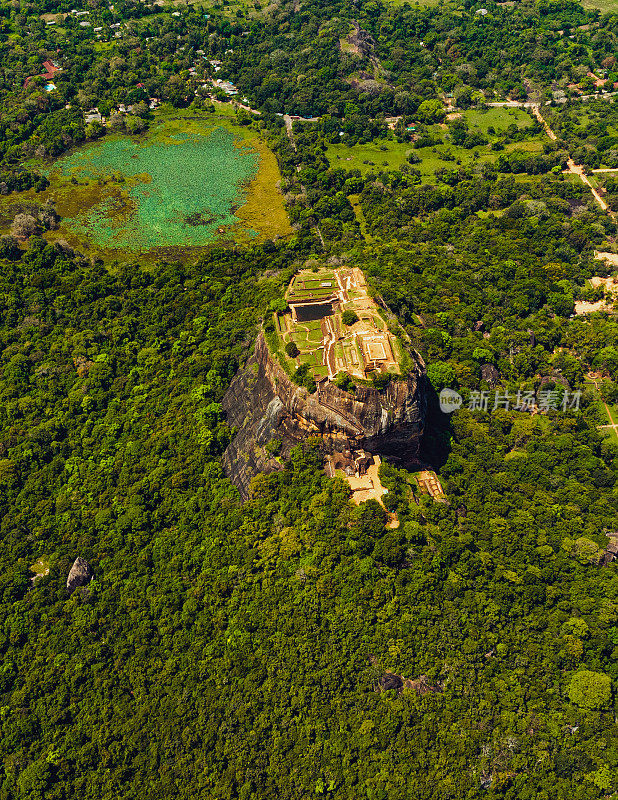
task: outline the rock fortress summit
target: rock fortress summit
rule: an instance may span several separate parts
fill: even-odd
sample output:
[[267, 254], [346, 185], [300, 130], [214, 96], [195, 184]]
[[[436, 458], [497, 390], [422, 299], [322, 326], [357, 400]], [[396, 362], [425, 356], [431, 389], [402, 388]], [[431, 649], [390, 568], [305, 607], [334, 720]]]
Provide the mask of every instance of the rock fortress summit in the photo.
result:
[[371, 297], [362, 271], [357, 268], [302, 270], [292, 279], [285, 296], [287, 308], [266, 320], [251, 357], [234, 378], [222, 402], [229, 424], [237, 433], [222, 457], [225, 471], [246, 498], [252, 476], [281, 469], [292, 447], [313, 436], [321, 440], [327, 474], [347, 477], [357, 503], [382, 492], [376, 472], [383, 455], [404, 465], [418, 464], [417, 455], [425, 417], [425, 366], [420, 356], [405, 343], [402, 332], [388, 319], [392, 316]]

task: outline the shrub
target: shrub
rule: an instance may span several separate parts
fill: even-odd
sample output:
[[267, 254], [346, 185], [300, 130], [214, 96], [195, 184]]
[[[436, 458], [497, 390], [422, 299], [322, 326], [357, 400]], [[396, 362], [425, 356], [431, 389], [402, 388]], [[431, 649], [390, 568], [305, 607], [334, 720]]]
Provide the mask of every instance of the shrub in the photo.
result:
[[358, 322], [358, 317], [355, 312], [350, 310], [345, 310], [342, 315], [342, 320], [345, 325], [350, 326]]
[[390, 373], [375, 372], [371, 372], [371, 380], [375, 388], [384, 389], [390, 383], [391, 377]]
[[276, 456], [280, 453], [282, 446], [282, 441], [278, 439], [271, 439], [265, 446], [266, 451], [272, 456]]
[[298, 347], [295, 342], [291, 341], [285, 344], [285, 351], [287, 355], [291, 358], [295, 358], [299, 355], [300, 351]]
[[355, 385], [352, 378], [347, 372], [342, 371], [337, 374], [335, 381], [335, 385], [340, 389], [347, 392], [354, 392], [355, 388]]

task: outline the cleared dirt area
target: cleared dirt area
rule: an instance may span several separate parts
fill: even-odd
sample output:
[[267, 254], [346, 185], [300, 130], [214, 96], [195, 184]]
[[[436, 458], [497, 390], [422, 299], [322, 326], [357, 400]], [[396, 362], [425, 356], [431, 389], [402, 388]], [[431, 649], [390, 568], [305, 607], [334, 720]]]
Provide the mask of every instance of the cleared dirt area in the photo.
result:
[[606, 300], [600, 300], [595, 302], [581, 301], [576, 301], [574, 305], [574, 310], [576, 315], [582, 315], [602, 311], [610, 310], [605, 301]]
[[383, 497], [388, 491], [382, 485], [378, 474], [381, 461], [380, 457], [376, 455], [374, 458], [374, 463], [370, 465], [364, 475], [347, 476], [346, 478], [353, 493], [353, 502], [358, 505], [362, 502], [373, 499], [380, 503], [384, 507]]
[[[602, 287], [605, 292], [605, 297], [595, 302], [583, 301], [575, 301], [575, 314], [580, 315], [601, 311], [612, 311], [614, 298], [618, 297], [618, 275], [612, 275], [607, 277], [594, 276], [589, 279], [593, 288]], [[618, 254], [607, 252], [595, 251], [595, 259], [604, 261], [613, 266], [618, 267]]]
[[436, 473], [428, 470], [419, 471], [415, 476], [421, 490], [427, 492], [435, 501], [443, 502], [446, 500], [446, 496]]
[[618, 267], [618, 254], [612, 253], [611, 252], [595, 251], [594, 257], [598, 260], [605, 260], [610, 264]]

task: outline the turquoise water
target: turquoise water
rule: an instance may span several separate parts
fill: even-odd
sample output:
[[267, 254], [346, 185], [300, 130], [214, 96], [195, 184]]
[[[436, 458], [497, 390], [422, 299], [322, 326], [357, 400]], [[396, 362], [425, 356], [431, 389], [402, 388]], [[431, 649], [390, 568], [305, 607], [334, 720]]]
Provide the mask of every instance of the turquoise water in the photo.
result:
[[103, 199], [63, 222], [79, 236], [87, 236], [95, 246], [105, 249], [119, 248], [133, 250], [165, 246], [199, 246], [216, 240], [218, 227], [232, 225], [240, 221], [234, 214], [234, 209], [240, 207], [245, 199], [244, 186], [253, 179], [257, 171], [259, 156], [245, 147], [237, 145], [235, 137], [224, 128], [215, 128], [202, 134], [178, 134], [162, 140], [136, 142], [130, 139], [105, 140], [60, 159], [53, 168], [54, 173], [82, 180], [108, 179], [115, 175], [125, 177], [126, 183], [107, 183], [103, 194]]

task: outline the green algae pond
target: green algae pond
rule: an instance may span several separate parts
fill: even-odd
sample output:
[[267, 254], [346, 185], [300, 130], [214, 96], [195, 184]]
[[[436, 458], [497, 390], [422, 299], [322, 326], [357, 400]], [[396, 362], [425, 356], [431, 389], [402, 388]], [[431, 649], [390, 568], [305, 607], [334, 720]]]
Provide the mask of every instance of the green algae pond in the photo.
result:
[[247, 148], [236, 146], [234, 136], [222, 127], [204, 134], [177, 134], [168, 141], [137, 143], [130, 139], [104, 140], [93, 146], [64, 158], [55, 166], [61, 176], [103, 181], [111, 176], [113, 180], [102, 185], [109, 187], [100, 201], [65, 222], [79, 234], [87, 236], [99, 248], [146, 249], [159, 246], [202, 245], [214, 240], [218, 229], [241, 222], [233, 213], [244, 201], [244, 188], [256, 175], [259, 157]]
[[165, 252], [177, 254], [184, 250], [205, 246], [222, 239], [249, 242], [292, 233], [278, 185], [280, 176], [275, 157], [255, 130], [237, 125], [229, 118], [213, 114], [169, 117], [156, 121], [145, 135], [134, 137], [112, 135], [88, 144], [62, 157], [46, 170], [51, 187], [36, 198], [37, 202], [52, 197], [62, 218], [60, 229], [50, 233], [49, 238], [65, 238], [80, 249], [116, 258], [124, 251], [128, 254]]

